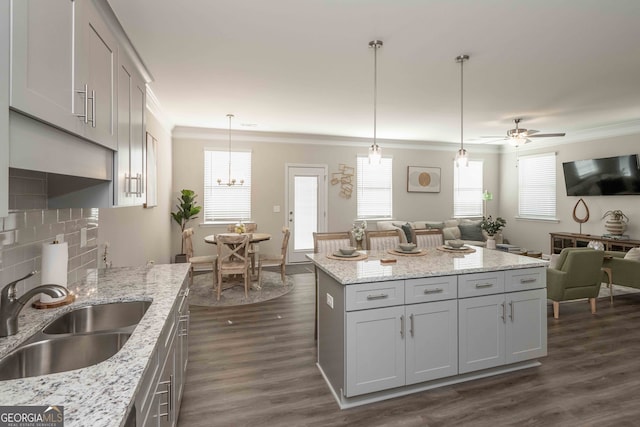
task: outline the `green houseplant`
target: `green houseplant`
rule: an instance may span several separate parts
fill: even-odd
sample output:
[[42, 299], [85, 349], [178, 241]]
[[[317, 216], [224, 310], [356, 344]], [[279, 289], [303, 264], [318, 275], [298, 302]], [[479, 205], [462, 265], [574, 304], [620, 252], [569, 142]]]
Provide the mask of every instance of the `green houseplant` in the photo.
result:
[[181, 229], [181, 253], [176, 256], [176, 261], [184, 259], [186, 262], [186, 256], [184, 253], [184, 239], [182, 239], [182, 234], [184, 231], [188, 222], [193, 219], [197, 219], [197, 215], [201, 210], [201, 206], [197, 206], [196, 197], [197, 197], [194, 191], [186, 189], [182, 189], [180, 197], [177, 198], [179, 202], [176, 206], [177, 210], [176, 212], [171, 212], [171, 216], [180, 227]]
[[486, 231], [488, 235], [492, 237], [500, 231], [506, 224], [506, 220], [501, 217], [498, 217], [494, 220], [491, 215], [490, 217], [483, 217], [480, 226], [482, 230]]

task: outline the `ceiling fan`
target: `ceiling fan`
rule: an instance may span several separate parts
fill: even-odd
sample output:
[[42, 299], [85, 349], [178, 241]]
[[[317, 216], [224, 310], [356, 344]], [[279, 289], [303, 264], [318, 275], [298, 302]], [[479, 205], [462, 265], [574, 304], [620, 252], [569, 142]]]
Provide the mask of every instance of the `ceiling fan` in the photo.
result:
[[519, 127], [519, 123], [521, 122], [521, 118], [514, 119], [515, 124], [515, 128], [507, 130], [506, 137], [494, 136], [486, 136], [481, 138], [501, 139], [509, 141], [513, 145], [518, 145], [527, 143], [531, 141], [529, 138], [554, 137], [561, 137], [565, 136], [565, 132], [557, 133], [541, 133], [537, 130], [531, 130]]

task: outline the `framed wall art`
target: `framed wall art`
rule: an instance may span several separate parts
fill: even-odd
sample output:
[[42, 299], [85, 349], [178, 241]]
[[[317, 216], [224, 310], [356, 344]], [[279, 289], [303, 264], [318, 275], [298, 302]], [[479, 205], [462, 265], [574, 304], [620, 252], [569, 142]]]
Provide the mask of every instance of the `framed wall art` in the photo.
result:
[[438, 193], [440, 192], [441, 173], [441, 169], [437, 167], [408, 166], [407, 173], [407, 192]]

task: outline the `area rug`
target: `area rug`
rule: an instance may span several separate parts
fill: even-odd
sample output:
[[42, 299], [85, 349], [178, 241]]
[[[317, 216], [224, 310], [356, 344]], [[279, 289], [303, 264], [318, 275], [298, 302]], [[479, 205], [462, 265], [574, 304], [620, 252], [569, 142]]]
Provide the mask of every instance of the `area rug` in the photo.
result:
[[212, 307], [227, 306], [250, 304], [261, 302], [276, 298], [286, 294], [292, 290], [294, 282], [291, 277], [285, 276], [285, 283], [283, 286], [279, 272], [263, 271], [262, 284], [261, 289], [257, 289], [257, 280], [252, 281], [248, 298], [245, 297], [243, 282], [239, 280], [235, 281], [224, 280], [220, 301], [216, 301], [216, 295], [217, 289], [213, 289], [213, 277], [211, 272], [196, 274], [189, 293], [189, 304], [199, 306], [208, 306]]

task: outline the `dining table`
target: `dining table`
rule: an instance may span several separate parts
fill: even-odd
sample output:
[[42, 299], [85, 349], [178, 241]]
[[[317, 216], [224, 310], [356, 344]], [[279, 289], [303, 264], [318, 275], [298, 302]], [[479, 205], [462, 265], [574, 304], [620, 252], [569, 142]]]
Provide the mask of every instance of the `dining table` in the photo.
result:
[[[246, 234], [250, 236], [249, 242], [252, 244], [261, 242], [266, 241], [271, 239], [271, 234], [267, 233], [254, 232], [250, 233], [241, 233]], [[204, 237], [204, 242], [211, 244], [216, 244], [216, 235], [208, 235]], [[257, 251], [252, 251], [250, 255], [251, 257], [252, 275], [255, 275], [255, 258]], [[237, 233], [222, 233], [225, 234], [239, 234]]]

